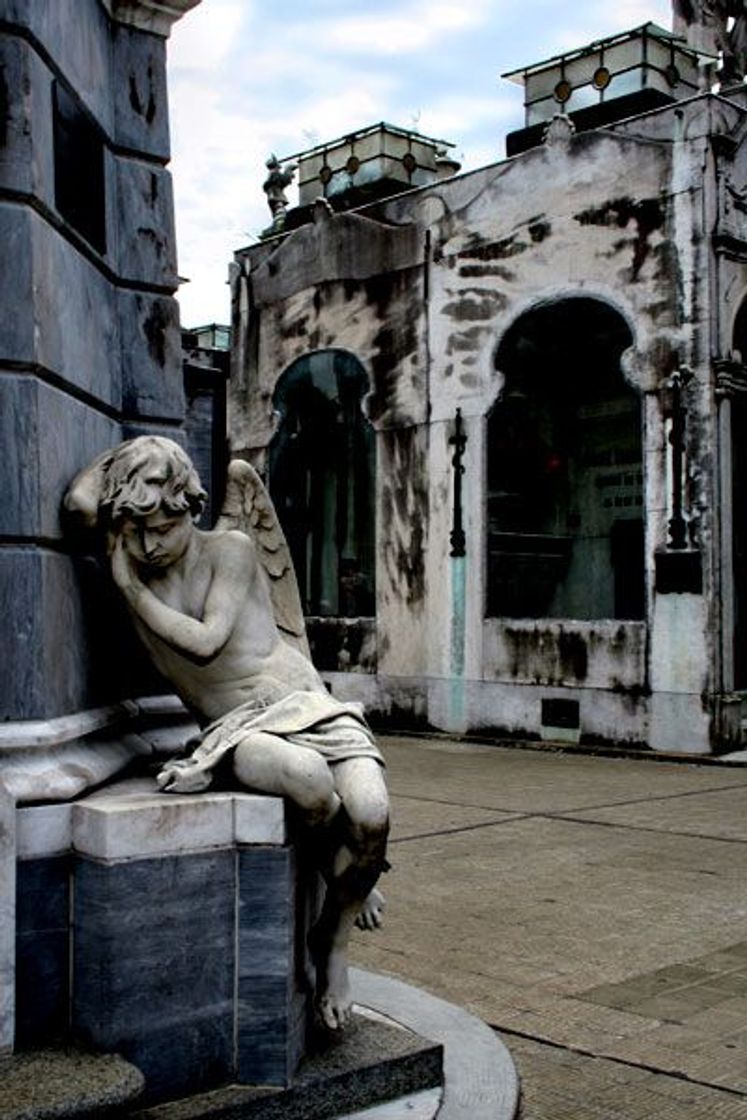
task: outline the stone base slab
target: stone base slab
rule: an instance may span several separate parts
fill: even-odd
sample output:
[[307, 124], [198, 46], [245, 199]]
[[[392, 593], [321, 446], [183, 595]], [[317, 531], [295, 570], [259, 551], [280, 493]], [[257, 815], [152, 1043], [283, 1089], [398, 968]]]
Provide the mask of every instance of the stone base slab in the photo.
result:
[[339, 1039], [326, 1038], [317, 1051], [305, 1060], [291, 1086], [284, 1090], [232, 1085], [213, 1092], [151, 1108], [131, 1110], [127, 1115], [138, 1120], [289, 1120], [323, 1120], [407, 1095], [418, 1090], [440, 1086], [443, 1078], [443, 1047], [400, 1026], [360, 1012]]
[[5, 1120], [44, 1120], [87, 1117], [91, 1120], [113, 1114], [122, 1115], [122, 1108], [143, 1093], [144, 1079], [139, 1070], [116, 1055], [89, 1054], [83, 1051], [48, 1049], [20, 1055], [0, 1061], [0, 1115]]

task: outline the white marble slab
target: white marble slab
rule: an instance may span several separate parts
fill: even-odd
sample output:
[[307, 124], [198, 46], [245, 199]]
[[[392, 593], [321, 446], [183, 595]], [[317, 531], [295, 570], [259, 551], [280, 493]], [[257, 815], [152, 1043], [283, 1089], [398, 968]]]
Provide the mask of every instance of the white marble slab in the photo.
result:
[[73, 848], [79, 853], [107, 861], [191, 853], [208, 849], [232, 847], [233, 843], [233, 810], [231, 794], [212, 794], [171, 796], [156, 794], [136, 794], [86, 800], [73, 806]]
[[283, 799], [279, 797], [257, 794], [239, 794], [234, 794], [234, 839], [237, 844], [252, 845], [264, 844], [271, 845], [283, 845], [287, 838], [285, 805]]
[[72, 805], [67, 803], [49, 805], [20, 807], [17, 811], [16, 822], [17, 833], [16, 838], [18, 859], [24, 860], [49, 857], [68, 852], [72, 845]]
[[72, 846], [78, 853], [109, 861], [153, 857], [232, 847], [236, 844], [257, 845], [282, 845], [286, 839], [285, 808], [282, 798], [264, 795], [223, 792], [184, 795], [159, 793], [152, 779], [130, 779], [104, 788], [72, 806]]

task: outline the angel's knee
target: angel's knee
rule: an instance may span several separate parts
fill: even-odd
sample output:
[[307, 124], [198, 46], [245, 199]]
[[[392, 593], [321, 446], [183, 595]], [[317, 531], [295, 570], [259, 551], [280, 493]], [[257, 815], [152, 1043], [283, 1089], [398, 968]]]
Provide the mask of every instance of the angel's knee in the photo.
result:
[[332, 817], [339, 807], [339, 799], [336, 794], [331, 773], [324, 759], [311, 751], [301, 754], [289, 754], [283, 761], [283, 783], [285, 794], [306, 814], [314, 820], [323, 821]]
[[351, 820], [351, 831], [358, 851], [366, 858], [377, 861], [386, 845], [389, 829], [389, 818], [388, 805], [373, 801], [363, 806], [358, 808], [358, 812]]

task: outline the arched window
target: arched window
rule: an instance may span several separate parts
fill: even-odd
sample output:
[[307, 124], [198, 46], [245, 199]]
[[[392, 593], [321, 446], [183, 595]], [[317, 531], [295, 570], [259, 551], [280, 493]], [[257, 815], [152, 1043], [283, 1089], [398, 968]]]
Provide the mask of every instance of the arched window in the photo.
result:
[[623, 381], [619, 358], [633, 341], [622, 316], [602, 302], [585, 298], [571, 298], [540, 306], [520, 317], [505, 334], [496, 357], [496, 366], [504, 378], [504, 387], [488, 419], [487, 448], [488, 572], [486, 614], [493, 617], [638, 619], [644, 615], [643, 505], [640, 402], [637, 393]]
[[306, 615], [349, 617], [374, 615], [375, 526], [374, 513], [375, 446], [373, 429], [362, 413], [362, 399], [369, 390], [367, 374], [358, 359], [343, 351], [325, 350], [300, 358], [288, 368], [277, 383], [273, 400], [281, 421], [270, 448], [270, 490], [291, 550]]

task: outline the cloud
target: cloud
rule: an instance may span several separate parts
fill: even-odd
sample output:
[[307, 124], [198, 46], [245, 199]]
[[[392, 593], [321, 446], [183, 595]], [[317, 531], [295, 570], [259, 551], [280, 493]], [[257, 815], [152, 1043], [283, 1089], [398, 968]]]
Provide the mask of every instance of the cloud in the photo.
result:
[[434, 46], [438, 40], [452, 34], [478, 25], [486, 19], [486, 6], [479, 0], [457, 4], [445, 2], [414, 4], [394, 13], [383, 12], [357, 17], [342, 18], [329, 24], [325, 39], [334, 48], [363, 52], [368, 55], [377, 54], [392, 55], [420, 51]]
[[234, 250], [248, 244], [271, 220], [262, 187], [267, 156], [274, 151], [279, 157], [383, 120], [455, 142], [455, 155], [469, 170], [503, 158], [503, 132], [522, 126], [521, 90], [497, 84], [498, 74], [651, 20], [670, 27], [670, 0], [619, 0], [613, 7], [594, 0], [578, 0], [569, 8], [551, 0], [377, 0], [377, 5], [363, 0], [284, 0], [283, 4], [259, 6], [255, 0], [205, 0], [176, 24], [169, 45], [169, 77], [180, 271], [193, 279], [180, 296], [186, 323], [228, 320], [226, 269]]
[[169, 63], [174, 72], [178, 69], [213, 73], [229, 53], [242, 32], [247, 33], [252, 5], [245, 0], [210, 0], [195, 9], [188, 17], [179, 23], [169, 43]]
[[670, 0], [621, 0], [616, 5], [600, 10], [597, 4], [580, 5], [573, 10], [557, 40], [557, 51], [571, 50], [584, 45], [589, 42], [640, 26], [647, 22], [653, 22], [667, 29], [671, 29], [672, 11]]
[[418, 129], [424, 133], [458, 144], [468, 136], [477, 133], [484, 137], [486, 131], [496, 131], [508, 121], [513, 121], [522, 111], [520, 98], [495, 94], [491, 96], [445, 95], [429, 101], [423, 109], [418, 122]]

